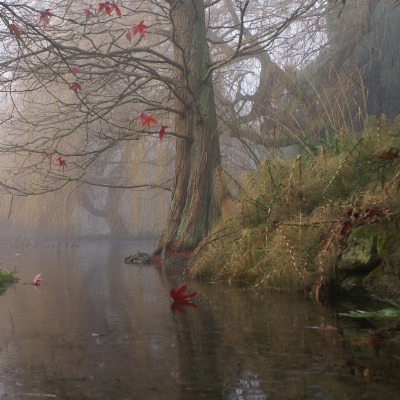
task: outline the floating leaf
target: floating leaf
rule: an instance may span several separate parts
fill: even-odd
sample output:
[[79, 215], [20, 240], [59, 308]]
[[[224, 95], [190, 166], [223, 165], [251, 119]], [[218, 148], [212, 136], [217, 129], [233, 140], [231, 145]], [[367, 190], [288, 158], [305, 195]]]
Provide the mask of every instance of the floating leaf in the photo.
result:
[[39, 286], [41, 281], [42, 281], [41, 277], [42, 273], [41, 271], [40, 273], [36, 275], [32, 281], [32, 284], [36, 286]]
[[170, 291], [170, 295], [173, 299], [175, 301], [185, 301], [190, 298], [192, 298], [197, 295], [198, 292], [194, 292], [189, 294], [185, 294], [187, 288], [187, 284], [185, 283], [184, 283], [177, 289], [172, 288]]

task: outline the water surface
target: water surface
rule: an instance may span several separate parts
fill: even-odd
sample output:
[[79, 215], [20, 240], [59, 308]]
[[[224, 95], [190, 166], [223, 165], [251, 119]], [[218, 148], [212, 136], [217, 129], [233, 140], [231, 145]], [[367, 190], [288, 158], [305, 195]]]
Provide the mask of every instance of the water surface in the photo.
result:
[[[7, 270], [18, 270], [20, 282], [0, 296], [0, 399], [54, 398], [59, 399], [131, 399], [158, 400], [227, 399], [231, 400], [300, 399], [397, 399], [400, 358], [399, 344], [397, 340], [372, 334], [370, 328], [337, 317], [337, 310], [316, 305], [305, 299], [282, 293], [259, 294], [211, 283], [189, 282], [189, 290], [201, 292], [194, 299], [197, 307], [171, 313], [170, 288], [179, 286], [184, 280], [178, 268], [168, 267], [125, 265], [123, 258], [139, 249], [151, 252], [152, 242], [130, 242], [86, 241], [75, 247], [53, 246], [32, 248], [16, 246], [1, 248], [0, 261]], [[39, 287], [26, 285], [39, 271], [47, 282]], [[312, 329], [319, 326], [334, 326], [337, 330]]]

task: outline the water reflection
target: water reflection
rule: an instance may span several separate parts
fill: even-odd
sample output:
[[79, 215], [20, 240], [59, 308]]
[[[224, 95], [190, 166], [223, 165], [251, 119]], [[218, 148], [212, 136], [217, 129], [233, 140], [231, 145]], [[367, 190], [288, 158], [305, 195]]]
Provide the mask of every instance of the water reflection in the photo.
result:
[[[173, 268], [127, 265], [122, 261], [125, 256], [137, 250], [150, 251], [153, 243], [111, 242], [84, 242], [74, 248], [59, 248], [1, 249], [1, 261], [8, 270], [15, 264], [22, 282], [29, 282], [39, 271], [48, 284], [37, 287], [20, 283], [10, 288], [0, 298], [0, 399], [48, 398], [71, 399], [225, 399], [229, 400], [294, 399], [394, 399], [400, 359], [398, 344], [387, 341], [358, 343], [362, 331], [348, 321], [338, 320], [334, 310], [322, 309], [304, 300], [277, 293], [258, 295], [218, 285], [189, 282], [189, 291], [200, 291], [193, 301], [198, 307], [171, 308], [170, 289], [181, 284], [184, 280]], [[307, 328], [321, 325], [338, 326], [340, 330], [322, 331]]]

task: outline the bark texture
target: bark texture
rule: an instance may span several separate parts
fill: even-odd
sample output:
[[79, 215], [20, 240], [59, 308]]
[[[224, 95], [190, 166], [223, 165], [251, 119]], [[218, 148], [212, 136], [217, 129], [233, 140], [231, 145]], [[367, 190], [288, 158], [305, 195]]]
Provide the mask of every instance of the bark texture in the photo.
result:
[[176, 147], [175, 170], [175, 179], [171, 205], [166, 227], [156, 246], [155, 254], [159, 254], [166, 247], [178, 252], [193, 250], [209, 231], [221, 211], [218, 203], [213, 196], [214, 182], [214, 177], [220, 165], [220, 154], [216, 112], [212, 79], [204, 80], [210, 63], [210, 58], [207, 40], [204, 6], [204, 0], [179, 0], [172, 3], [170, 13], [172, 25], [172, 35], [174, 46], [175, 61], [182, 65], [182, 70], [178, 71], [176, 77], [177, 94], [175, 108], [180, 111], [175, 120], [175, 131], [185, 136], [187, 140], [177, 138]]

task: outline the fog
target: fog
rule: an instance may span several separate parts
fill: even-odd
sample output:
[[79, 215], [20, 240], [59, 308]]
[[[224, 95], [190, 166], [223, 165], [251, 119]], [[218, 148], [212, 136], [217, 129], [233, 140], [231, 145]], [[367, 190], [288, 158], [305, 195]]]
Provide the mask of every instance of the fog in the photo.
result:
[[[180, 90], [172, 87], [176, 71], [171, 46], [167, 45], [169, 21], [163, 5], [156, 2], [149, 8], [123, 9], [124, 20], [96, 13], [97, 20], [83, 18], [80, 6], [71, 3], [67, 12], [61, 4], [51, 5], [53, 15], [47, 25], [26, 7], [19, 7], [9, 2], [16, 12], [12, 15], [1, 5], [0, 14], [4, 16], [0, 41], [1, 54], [0, 187], [0, 234], [3, 240], [15, 240], [33, 243], [50, 240], [69, 243], [78, 237], [115, 237], [154, 238], [159, 236], [166, 222], [173, 189], [176, 142], [186, 133], [174, 132], [174, 111], [172, 99]], [[350, 133], [360, 130], [369, 116], [383, 113], [394, 119], [400, 112], [400, 80], [398, 74], [400, 63], [400, 7], [390, 0], [341, 2], [309, 2], [309, 8], [292, 17], [299, 3], [287, 0], [240, 2], [230, 1], [216, 2], [206, 9], [209, 46], [213, 63], [217, 66], [213, 72], [222, 158], [226, 182], [232, 194], [238, 194], [237, 181], [245, 170], [255, 171], [262, 160], [300, 151], [311, 153], [310, 147], [325, 143], [340, 131]], [[122, 31], [143, 16], [149, 26], [137, 42], [127, 41]], [[159, 138], [158, 128], [140, 125], [138, 116], [143, 109], [155, 114], [158, 124], [168, 126], [166, 138]], [[83, 91], [72, 88], [71, 81], [80, 82]], [[61, 43], [54, 52], [49, 43]], [[292, 18], [286, 27], [285, 15]], [[122, 58], [123, 51], [130, 55], [128, 59]]]

